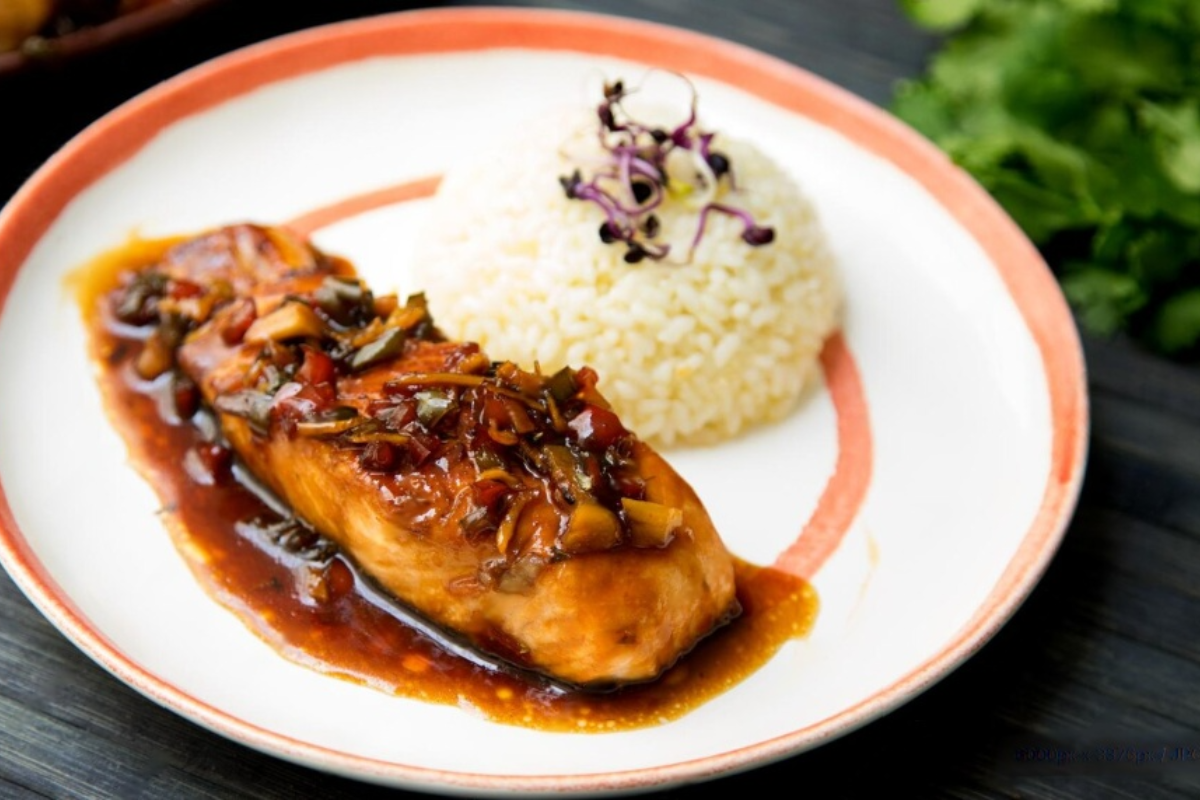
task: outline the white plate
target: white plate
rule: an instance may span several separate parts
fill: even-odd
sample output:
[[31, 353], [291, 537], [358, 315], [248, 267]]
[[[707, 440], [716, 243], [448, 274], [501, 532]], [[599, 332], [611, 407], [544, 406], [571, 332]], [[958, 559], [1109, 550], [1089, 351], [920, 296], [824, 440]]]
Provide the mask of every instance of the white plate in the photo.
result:
[[[929, 144], [875, 108], [790, 65], [728, 43], [640, 22], [570, 13], [470, 9], [409, 12], [292, 35], [214, 61], [135, 99], [87, 129], [37, 173], [0, 215], [0, 488], [0, 556], [24, 592], [69, 638], [106, 668], [159, 703], [228, 737], [284, 758], [373, 781], [450, 793], [593, 793], [644, 790], [746, 769], [824, 743], [897, 707], [952, 670], [996, 632], [1030, 591], [1051, 558], [1073, 508], [1084, 468], [1087, 416], [1083, 362], [1075, 328], [1055, 282], [1031, 245], [986, 195]], [[823, 603], [815, 628], [742, 683], [675, 722], [642, 730], [590, 735], [556, 734], [492, 724], [455, 707], [425, 704], [323, 676], [283, 660], [199, 588], [155, 516], [156, 499], [127, 463], [124, 445], [105, 418], [87, 359], [79, 316], [61, 281], [67, 272], [135, 232], [150, 236], [184, 233], [234, 221], [282, 222], [358, 197], [370, 208], [314, 230], [318, 244], [353, 259], [376, 287], [400, 283], [422, 203], [387, 204], [386, 189], [442, 171], [497, 127], [513, 126], [563, 102], [589, 102], [598, 76], [639, 76], [650, 66], [675, 69], [695, 78], [709, 126], [753, 140], [793, 174], [816, 204], [840, 263], [848, 296], [843, 349], [825, 355], [828, 384], [785, 423], [713, 450], [667, 453], [704, 499], [734, 553], [753, 562], [790, 565], [810, 574]]]

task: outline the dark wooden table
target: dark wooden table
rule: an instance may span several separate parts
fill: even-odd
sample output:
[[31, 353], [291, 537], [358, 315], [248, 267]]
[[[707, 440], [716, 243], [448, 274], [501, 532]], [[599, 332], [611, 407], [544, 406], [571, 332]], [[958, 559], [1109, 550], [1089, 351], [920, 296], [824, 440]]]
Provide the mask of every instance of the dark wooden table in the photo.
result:
[[[710, 787], [727, 796], [765, 790], [838, 797], [952, 797], [1143, 798], [1200, 797], [1200, 493], [1200, 370], [1164, 362], [1125, 342], [1085, 339], [1093, 417], [1088, 471], [1078, 512], [1046, 577], [1008, 626], [964, 666], [902, 709], [825, 747], [758, 770], [669, 793], [697, 798]], [[94, 665], [40, 616], [5, 575], [0, 577], [0, 796], [74, 798], [362, 798], [406, 795], [294, 766], [218, 737], [151, 703]], [[329, 21], [409, 8], [413, 3], [361, 0], [305, 4], [241, 0], [223, 3], [177, 28], [156, 33], [122, 49], [33, 74], [0, 79], [0, 199], [7, 199], [54, 150], [91, 121], [145, 88], [203, 60], [270, 36]], [[759, 48], [815, 72], [880, 105], [887, 105], [896, 79], [918, 73], [936, 41], [910, 27], [891, 0], [591, 0], [555, 3], [532, 0], [511, 5], [559, 7], [622, 14], [699, 30]], [[1136, 752], [1157, 763], [1060, 767], [1043, 761], [1023, 765], [1014, 757], [1019, 747], [1052, 751], [1108, 747]]]

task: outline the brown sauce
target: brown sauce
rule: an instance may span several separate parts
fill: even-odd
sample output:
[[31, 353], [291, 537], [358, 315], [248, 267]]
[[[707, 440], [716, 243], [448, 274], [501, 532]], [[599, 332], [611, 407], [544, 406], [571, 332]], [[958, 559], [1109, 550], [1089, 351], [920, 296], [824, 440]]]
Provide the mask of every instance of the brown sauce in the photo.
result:
[[131, 365], [142, 345], [134, 332], [113, 324], [101, 309], [120, 272], [153, 263], [172, 241], [134, 240], [79, 270], [70, 280], [89, 328], [91, 353], [108, 414], [126, 440], [133, 465], [149, 481], [162, 503], [162, 517], [179, 551], [203, 586], [252, 630], [288, 658], [328, 674], [375, 687], [388, 693], [435, 703], [466, 706], [497, 722], [553, 731], [607, 731], [643, 727], [675, 719], [740, 682], [768, 661], [786, 641], [806, 634], [816, 616], [817, 598], [807, 581], [774, 569], [738, 562], [737, 585], [743, 612], [737, 620], [710, 636], [656, 681], [602, 694], [569, 690], [480, 658], [420, 622], [378, 591], [333, 544], [294, 524], [235, 467], [232, 478], [212, 481], [202, 454], [212, 435], [211, 418], [203, 414], [184, 423], [174, 415], [167, 378], [148, 383], [136, 377]]

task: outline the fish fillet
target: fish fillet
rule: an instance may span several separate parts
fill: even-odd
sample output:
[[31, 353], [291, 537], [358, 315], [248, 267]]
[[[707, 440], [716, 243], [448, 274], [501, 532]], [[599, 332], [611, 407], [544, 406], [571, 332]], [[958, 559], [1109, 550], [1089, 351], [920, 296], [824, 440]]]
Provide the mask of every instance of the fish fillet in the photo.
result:
[[472, 648], [571, 685], [599, 689], [655, 679], [704, 637], [737, 615], [733, 562], [694, 490], [652, 449], [624, 428], [596, 388], [597, 375], [586, 367], [546, 376], [489, 360], [476, 344], [447, 341], [432, 322], [421, 298], [377, 297], [354, 276], [353, 266], [278, 228], [239, 224], [209, 232], [173, 247], [159, 262], [129, 278], [113, 298], [118, 317], [153, 327], [137, 369], [150, 374], [172, 368], [193, 383], [219, 422], [221, 434], [249, 471], [289, 506], [298, 518], [335, 542], [379, 588]]

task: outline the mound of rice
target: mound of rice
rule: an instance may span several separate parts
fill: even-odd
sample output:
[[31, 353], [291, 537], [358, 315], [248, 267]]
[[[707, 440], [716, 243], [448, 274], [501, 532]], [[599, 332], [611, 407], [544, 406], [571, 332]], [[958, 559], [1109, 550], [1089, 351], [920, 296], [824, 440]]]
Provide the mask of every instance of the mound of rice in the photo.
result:
[[736, 183], [720, 200], [750, 212], [758, 224], [774, 227], [775, 241], [754, 248], [741, 240], [742, 223], [734, 217], [710, 213], [701, 242], [687, 260], [697, 221], [697, 209], [683, 201], [670, 201], [658, 209], [663, 238], [673, 243], [669, 259], [626, 264], [623, 244], [602, 244], [597, 233], [606, 216], [595, 204], [567, 198], [558, 179], [602, 152], [596, 142], [596, 117], [570, 114], [529, 126], [521, 136], [444, 175], [415, 259], [415, 284], [426, 292], [435, 321], [451, 337], [479, 342], [494, 359], [508, 359], [549, 374], [563, 366], [592, 366], [600, 375], [599, 387], [629, 428], [656, 446], [711, 444], [736, 435], [752, 424], [778, 419], [793, 410], [818, 370], [818, 357], [826, 337], [837, 327], [841, 297], [833, 259], [813, 207], [794, 182], [751, 144], [717, 136], [712, 145], [730, 158]]

